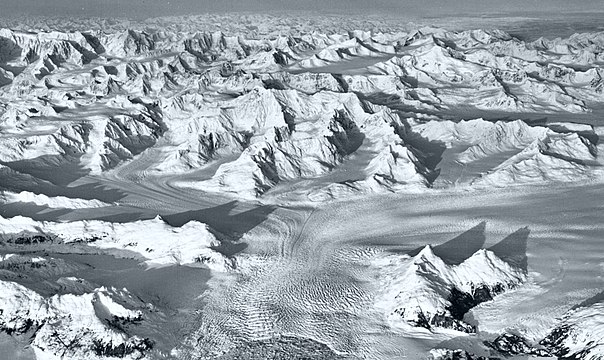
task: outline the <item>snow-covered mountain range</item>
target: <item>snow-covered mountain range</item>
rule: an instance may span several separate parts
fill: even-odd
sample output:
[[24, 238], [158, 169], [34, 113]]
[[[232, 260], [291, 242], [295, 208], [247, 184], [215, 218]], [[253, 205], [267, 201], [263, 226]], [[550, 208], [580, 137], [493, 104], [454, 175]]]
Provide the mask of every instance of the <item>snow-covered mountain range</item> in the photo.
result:
[[149, 266], [184, 265], [202, 264], [223, 271], [233, 266], [232, 261], [211, 248], [219, 247], [220, 243], [205, 224], [192, 221], [180, 227], [172, 227], [158, 217], [154, 219], [127, 223], [112, 223], [95, 220], [60, 223], [50, 222], [39, 222], [23, 217], [15, 217], [8, 219], [0, 217], [0, 241], [11, 244], [28, 245], [44, 243], [59, 244], [74, 244], [83, 243], [92, 248], [105, 249], [114, 249], [118, 257], [120, 251], [126, 252], [125, 256], [131, 256], [135, 254], [143, 259]]
[[[452, 113], [517, 116], [552, 113], [587, 114], [602, 102], [601, 34], [583, 34], [564, 39], [523, 42], [501, 31], [473, 31], [455, 32], [426, 28], [414, 31], [391, 33], [356, 31], [345, 33], [268, 36], [228, 34], [217, 32], [124, 31], [48, 32], [0, 31], [1, 53], [0, 125], [2, 129], [0, 157], [3, 166], [19, 172], [23, 161], [38, 163], [68, 161], [97, 175], [133, 163], [138, 175], [184, 173], [210, 166], [214, 171], [198, 180], [191, 179], [182, 186], [249, 197], [262, 195], [277, 185], [301, 179], [311, 180], [316, 198], [337, 197], [350, 192], [376, 192], [427, 187], [459, 165], [479, 168], [469, 179], [443, 179], [439, 184], [464, 183], [501, 186], [529, 182], [586, 180], [597, 177], [594, 165], [598, 164], [596, 132], [588, 125], [533, 126], [523, 122], [472, 120], [467, 125]], [[439, 164], [438, 154], [429, 154], [438, 145], [446, 155], [455, 150], [457, 164]]]
[[[64, 25], [31, 23], [0, 29], [0, 349], [18, 355], [24, 348], [40, 359], [246, 358], [291, 349], [318, 358], [426, 358], [428, 350], [434, 359], [481, 359], [504, 356], [536, 356], [594, 360], [604, 358], [602, 297], [593, 292], [601, 287], [601, 226], [595, 217], [603, 210], [598, 197], [603, 184], [604, 32], [579, 33], [566, 38], [523, 40], [499, 29], [455, 31], [362, 19], [339, 24], [327, 15], [310, 21], [248, 15], [151, 20], [135, 23], [99, 19]], [[477, 218], [493, 228], [468, 235], [443, 252], [438, 243]], [[490, 306], [509, 306], [520, 313], [508, 324]], [[485, 243], [517, 226], [522, 228], [500, 244], [486, 248]], [[525, 312], [540, 296], [548, 314]], [[463, 259], [445, 256], [463, 251]]]
[[142, 311], [125, 307], [119, 302], [125, 302], [131, 307], [145, 307], [127, 292], [99, 287], [92, 292], [79, 295], [72, 294], [58, 295], [47, 298], [23, 286], [13, 282], [0, 281], [0, 299], [3, 311], [0, 315], [0, 331], [20, 336], [31, 336], [31, 344], [38, 358], [75, 358], [98, 359], [114, 358], [139, 359], [154, 346], [150, 339], [127, 335], [123, 329], [130, 324], [142, 321]]
[[383, 292], [377, 303], [379, 308], [384, 308], [392, 322], [404, 321], [412, 326], [433, 329], [443, 328], [468, 333], [476, 332], [475, 326], [464, 322], [464, 315], [473, 307], [483, 302], [491, 300], [497, 295], [520, 285], [527, 279], [523, 270], [507, 263], [495, 255], [492, 251], [481, 249], [459, 264], [448, 265], [433, 252], [429, 244], [413, 257], [390, 255], [376, 261], [374, 265], [384, 272], [381, 281]]

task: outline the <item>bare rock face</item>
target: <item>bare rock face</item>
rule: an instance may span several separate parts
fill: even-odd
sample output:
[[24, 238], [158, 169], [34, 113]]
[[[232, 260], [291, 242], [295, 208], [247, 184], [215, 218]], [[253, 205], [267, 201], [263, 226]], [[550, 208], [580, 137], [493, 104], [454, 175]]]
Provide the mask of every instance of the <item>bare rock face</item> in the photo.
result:
[[506, 333], [500, 335], [492, 341], [485, 342], [485, 344], [504, 356], [525, 355], [531, 355], [539, 357], [548, 357], [552, 355], [548, 349], [541, 347], [536, 347], [532, 345], [525, 339], [518, 335]]

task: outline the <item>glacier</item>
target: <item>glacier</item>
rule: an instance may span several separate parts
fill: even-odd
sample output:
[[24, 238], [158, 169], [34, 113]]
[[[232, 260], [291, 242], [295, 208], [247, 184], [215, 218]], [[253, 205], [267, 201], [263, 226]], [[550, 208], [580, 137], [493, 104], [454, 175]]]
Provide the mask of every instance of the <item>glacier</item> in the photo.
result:
[[521, 37], [493, 26], [457, 28], [352, 16], [347, 19], [325, 15], [208, 14], [129, 21], [117, 19], [3, 19], [0, 40], [0, 354], [26, 359], [157, 359], [302, 357], [316, 359], [436, 359], [535, 358], [602, 359], [602, 220], [604, 80], [604, 33], [593, 31], [561, 37]]

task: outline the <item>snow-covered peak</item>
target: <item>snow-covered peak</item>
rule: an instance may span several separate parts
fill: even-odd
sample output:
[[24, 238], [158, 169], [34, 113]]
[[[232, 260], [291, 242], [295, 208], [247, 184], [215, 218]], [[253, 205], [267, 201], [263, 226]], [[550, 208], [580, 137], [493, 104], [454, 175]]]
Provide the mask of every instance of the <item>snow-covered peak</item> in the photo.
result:
[[68, 357], [72, 358], [103, 359], [110, 358], [118, 352], [125, 359], [137, 359], [152, 348], [152, 342], [148, 339], [128, 335], [124, 330], [110, 324], [115, 321], [126, 323], [142, 320], [142, 311], [126, 308], [116, 300], [129, 295], [115, 289], [97, 288], [92, 293], [56, 295], [46, 298], [27, 288], [14, 282], [0, 281], [0, 301], [2, 308], [0, 315], [0, 331], [19, 334], [27, 334], [31, 339], [31, 344], [38, 358], [59, 358]]
[[455, 282], [459, 289], [467, 292], [471, 292], [476, 289], [477, 285], [483, 286], [494, 287], [500, 284], [518, 284], [527, 280], [523, 270], [515, 267], [495, 255], [491, 250], [481, 249], [455, 268], [455, 274], [457, 278]]
[[387, 255], [384, 259], [380, 259], [379, 276], [382, 287], [376, 306], [386, 312], [391, 323], [395, 326], [399, 326], [400, 319], [413, 326], [431, 329], [446, 328], [464, 332], [475, 332], [474, 327], [464, 322], [463, 317], [468, 310], [482, 302], [491, 300], [495, 296], [505, 291], [516, 287], [526, 281], [526, 273], [522, 269], [514, 267], [498, 257], [490, 250], [480, 249], [458, 265], [449, 265], [433, 251], [431, 246], [427, 245], [414, 256]]
[[424, 273], [433, 273], [446, 274], [448, 271], [448, 267], [442, 259], [434, 254], [433, 250], [431, 245], [426, 245], [413, 259], [413, 263], [416, 267], [415, 271], [418, 271]]

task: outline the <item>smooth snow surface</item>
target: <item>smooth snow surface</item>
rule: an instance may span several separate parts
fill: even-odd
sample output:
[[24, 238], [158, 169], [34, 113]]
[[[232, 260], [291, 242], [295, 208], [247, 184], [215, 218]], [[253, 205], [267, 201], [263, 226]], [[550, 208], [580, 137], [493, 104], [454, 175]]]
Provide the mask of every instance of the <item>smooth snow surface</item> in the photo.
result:
[[132, 21], [32, 19], [0, 30], [0, 356], [17, 359], [262, 359], [266, 358], [355, 359], [436, 359], [518, 357], [602, 358], [603, 203], [604, 32], [591, 32], [556, 38], [517, 37], [492, 27], [456, 31], [374, 19], [226, 14]]

